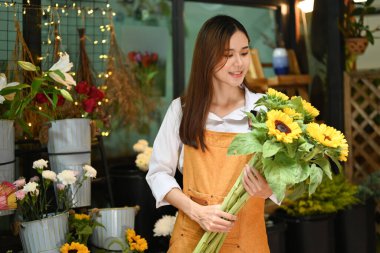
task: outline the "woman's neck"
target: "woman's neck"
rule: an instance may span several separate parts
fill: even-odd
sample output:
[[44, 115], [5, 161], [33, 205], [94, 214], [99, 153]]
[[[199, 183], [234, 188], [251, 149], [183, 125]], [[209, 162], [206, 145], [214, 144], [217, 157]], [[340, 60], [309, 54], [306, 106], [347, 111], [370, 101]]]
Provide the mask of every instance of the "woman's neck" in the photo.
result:
[[212, 112], [220, 117], [224, 117], [233, 111], [244, 106], [245, 102], [245, 90], [239, 87], [229, 86], [225, 85], [213, 89], [213, 96], [210, 108], [210, 112]]

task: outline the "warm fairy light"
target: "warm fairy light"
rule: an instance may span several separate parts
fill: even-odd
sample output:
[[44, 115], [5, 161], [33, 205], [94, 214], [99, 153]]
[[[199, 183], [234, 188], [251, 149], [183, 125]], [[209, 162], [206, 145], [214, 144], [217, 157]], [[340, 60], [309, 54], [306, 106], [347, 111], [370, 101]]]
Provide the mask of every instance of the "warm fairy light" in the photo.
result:
[[110, 71], [109, 70], [108, 75], [112, 75], [112, 71]]
[[73, 6], [74, 9], [76, 5], [76, 4], [74, 1]]
[[55, 7], [58, 8], [59, 6], [58, 2], [57, 4], [56, 2]]
[[108, 78], [110, 76], [107, 74], [105, 74], [105, 77]]
[[28, 125], [30, 128], [32, 125], [32, 123], [29, 122]]
[[96, 39], [94, 42], [94, 45], [98, 44], [98, 41]]
[[42, 107], [38, 107], [39, 110], [42, 110]]
[[298, 3], [297, 6], [297, 7], [302, 10], [301, 11], [305, 13], [309, 13], [313, 11], [314, 4], [314, 0], [303, 0], [303, 1]]
[[52, 44], [51, 43], [50, 37], [47, 42], [48, 44]]
[[65, 13], [65, 9], [63, 7], [62, 9], [62, 13]]
[[27, 4], [30, 5], [30, 0], [27, 0]]
[[78, 9], [78, 15], [82, 14], [81, 13], [81, 9]]
[[77, 107], [78, 103], [77, 100], [76, 102], [75, 100], [74, 105], [76, 105]]
[[102, 15], [106, 15], [106, 13], [103, 9], [102, 14]]
[[93, 9], [92, 9], [87, 12], [89, 15], [93, 14]]
[[107, 131], [102, 131], [101, 134], [103, 136], [109, 136], [109, 132]]
[[101, 78], [103, 76], [100, 74], [99, 73], [98, 78]]
[[61, 38], [58, 34], [56, 37], [57, 40], [61, 40]]
[[23, 12], [24, 16], [26, 13], [26, 9], [24, 7]]
[[98, 105], [101, 106], [102, 102], [100, 101], [99, 100]]
[[38, 59], [37, 60], [41, 61], [45, 58], [41, 56], [36, 58]]
[[110, 4], [108, 2], [106, 6], [108, 9], [110, 6]]
[[111, 13], [113, 14], [111, 15], [116, 16], [116, 13], [114, 12]]
[[104, 39], [105, 40], [102, 40], [103, 45], [104, 44], [108, 41]]
[[108, 103], [109, 101], [108, 97], [107, 99], [106, 97], [105, 102]]

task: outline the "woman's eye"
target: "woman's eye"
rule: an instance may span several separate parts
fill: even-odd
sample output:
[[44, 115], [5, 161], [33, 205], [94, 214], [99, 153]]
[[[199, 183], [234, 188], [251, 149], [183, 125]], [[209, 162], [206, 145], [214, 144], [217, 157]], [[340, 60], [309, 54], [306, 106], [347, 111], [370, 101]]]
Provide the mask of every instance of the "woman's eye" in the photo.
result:
[[243, 56], [245, 56], [249, 54], [248, 52], [244, 52], [240, 54]]

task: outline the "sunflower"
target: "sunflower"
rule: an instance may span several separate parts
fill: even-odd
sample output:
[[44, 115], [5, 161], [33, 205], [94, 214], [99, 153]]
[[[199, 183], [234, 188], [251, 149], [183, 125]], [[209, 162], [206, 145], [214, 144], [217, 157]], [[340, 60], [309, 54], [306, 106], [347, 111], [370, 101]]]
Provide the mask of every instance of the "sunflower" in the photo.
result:
[[[306, 127], [306, 131], [308, 134], [310, 136], [316, 141], [324, 146], [333, 148], [344, 147], [347, 145], [347, 141], [345, 139], [344, 135], [339, 131], [332, 127], [325, 125], [326, 124], [309, 123]], [[345, 153], [348, 153], [348, 146], [346, 148], [342, 148], [342, 150], [345, 149], [347, 150]], [[342, 159], [345, 159], [343, 158], [344, 154], [342, 154]]]
[[[305, 100], [301, 98], [302, 104], [303, 107], [307, 114], [308, 114], [313, 118], [317, 117], [319, 114], [320, 113], [318, 109], [317, 109], [308, 102]], [[292, 97], [292, 99], [298, 98], [296, 97]]]
[[86, 214], [76, 214], [75, 212], [74, 217], [74, 219], [79, 220], [90, 220], [90, 216]]
[[348, 153], [348, 145], [345, 139], [344, 139], [343, 143], [340, 146], [340, 154], [338, 159], [340, 160], [338, 161], [342, 161], [346, 162], [347, 161]]
[[71, 244], [66, 243], [60, 248], [60, 252], [63, 253], [90, 253], [90, 252], [86, 246], [82, 244], [76, 242], [72, 242]]
[[126, 232], [126, 238], [128, 242], [131, 251], [135, 250], [139, 252], [144, 252], [148, 247], [147, 241], [139, 235], [136, 235], [136, 232], [132, 229], [127, 229]]
[[277, 98], [284, 101], [289, 100], [289, 97], [283, 93], [275, 90], [276, 89], [269, 88], [267, 92], [267, 95], [270, 96]]
[[297, 119], [301, 119], [302, 117], [301, 113], [295, 112], [297, 111], [291, 108], [287, 107], [283, 109], [283, 112], [292, 118]]
[[276, 137], [278, 141], [281, 141], [285, 143], [292, 143], [294, 139], [298, 138], [302, 132], [302, 131], [297, 123], [293, 121], [293, 119], [289, 116], [283, 112], [278, 110], [272, 110], [267, 113], [267, 119], [266, 124], [268, 128], [268, 134]]

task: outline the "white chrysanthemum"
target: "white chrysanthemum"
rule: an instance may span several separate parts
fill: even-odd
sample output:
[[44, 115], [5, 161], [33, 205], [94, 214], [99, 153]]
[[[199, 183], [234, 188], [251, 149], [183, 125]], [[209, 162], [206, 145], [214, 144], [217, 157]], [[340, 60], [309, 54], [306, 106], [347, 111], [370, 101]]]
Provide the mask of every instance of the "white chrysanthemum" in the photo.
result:
[[139, 153], [141, 154], [138, 154], [135, 162], [136, 166], [141, 170], [145, 172], [146, 171], [148, 170], [150, 158], [150, 154], [143, 153]]
[[39, 160], [33, 162], [33, 168], [36, 169], [43, 169], [48, 167], [48, 161], [47, 161], [43, 159], [39, 159]]
[[171, 235], [173, 230], [177, 215], [175, 216], [173, 216], [165, 215], [155, 223], [153, 231], [154, 232], [154, 236], [167, 236]]
[[55, 182], [57, 181], [57, 176], [55, 172], [50, 170], [44, 170], [42, 173], [42, 177], [48, 180]]
[[70, 170], [63, 170], [62, 172], [57, 175], [58, 180], [64, 185], [70, 185], [75, 183], [77, 179], [75, 176], [74, 171]]
[[137, 140], [139, 141], [133, 145], [133, 150], [138, 153], [140, 153], [144, 152], [146, 148], [147, 148], [149, 144], [146, 140], [142, 139], [139, 139], [141, 140]]
[[35, 182], [29, 182], [25, 185], [24, 186], [22, 190], [26, 193], [30, 193], [28, 192], [32, 193], [37, 191], [38, 184]]
[[153, 151], [153, 148], [151, 147], [146, 147], [146, 150], [145, 148], [144, 153], [149, 154], [147, 155], [151, 155]]
[[88, 165], [84, 165], [83, 168], [83, 169], [85, 172], [85, 177], [94, 178], [96, 177], [97, 173], [97, 172], [92, 166]]

